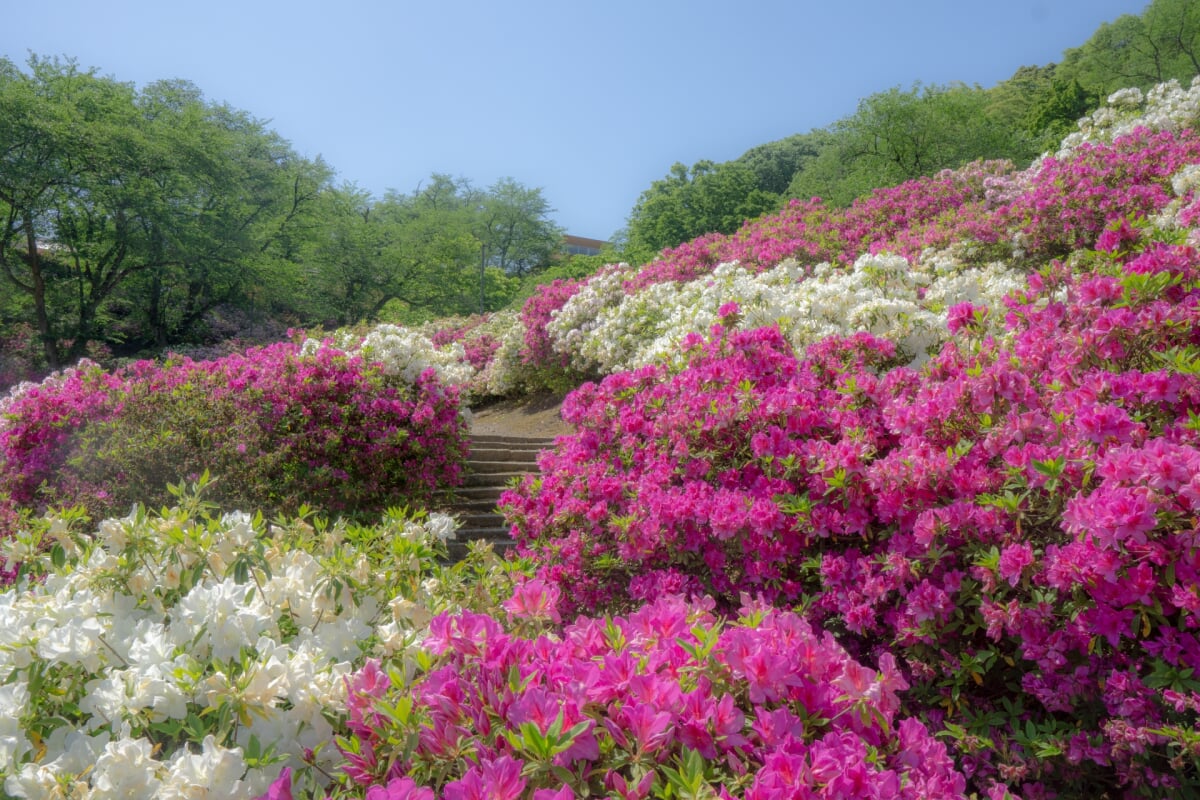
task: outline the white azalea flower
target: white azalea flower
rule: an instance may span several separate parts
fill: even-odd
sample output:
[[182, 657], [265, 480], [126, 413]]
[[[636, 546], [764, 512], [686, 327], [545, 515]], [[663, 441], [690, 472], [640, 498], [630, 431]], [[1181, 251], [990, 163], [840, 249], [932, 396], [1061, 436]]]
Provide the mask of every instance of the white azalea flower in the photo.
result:
[[157, 796], [161, 800], [200, 800], [241, 797], [247, 794], [241, 779], [247, 770], [241, 748], [225, 748], [217, 745], [213, 736], [209, 735], [204, 739], [200, 753], [193, 753], [186, 749], [177, 752], [167, 766], [166, 775]]
[[271, 610], [256, 591], [252, 595], [253, 583], [237, 584], [231, 579], [196, 585], [173, 610], [173, 632], [177, 626], [176, 644], [187, 645], [193, 631], [203, 629], [198, 643], [220, 661], [235, 658], [243, 647], [251, 645], [260, 635], [274, 627], [274, 618]]
[[92, 777], [92, 789], [91, 800], [149, 800], [156, 796], [162, 784], [159, 775], [162, 764], [153, 758], [153, 747], [147, 739], [122, 738], [116, 741], [108, 742], [96, 762]]

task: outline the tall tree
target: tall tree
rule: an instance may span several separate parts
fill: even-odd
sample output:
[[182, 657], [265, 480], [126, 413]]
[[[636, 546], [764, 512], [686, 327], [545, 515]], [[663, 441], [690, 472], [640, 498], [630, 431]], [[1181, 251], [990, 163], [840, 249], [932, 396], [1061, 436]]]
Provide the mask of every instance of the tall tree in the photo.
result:
[[703, 159], [690, 169], [681, 163], [674, 164], [666, 177], [653, 182], [650, 188], [643, 192], [629, 217], [626, 256], [635, 260], [647, 260], [659, 251], [708, 233], [732, 233], [747, 220], [777, 207], [778, 197], [759, 188], [757, 176], [747, 165], [736, 162], [717, 163]]
[[140, 95], [132, 86], [79, 69], [74, 62], [34, 57], [25, 74], [6, 61], [0, 69], [0, 208], [6, 222], [0, 232], [0, 276], [11, 290], [27, 295], [48, 365], [57, 366], [81, 356], [91, 339], [114, 341], [121, 336], [163, 343], [194, 322], [214, 304], [228, 300], [247, 284], [246, 260], [262, 250], [264, 233], [275, 230], [289, 207], [284, 165], [298, 160], [284, 142], [246, 114], [204, 102], [193, 86], [180, 82], [156, 84]]
[[540, 188], [527, 187], [507, 176], [494, 183], [479, 199], [478, 212], [479, 234], [484, 250], [484, 261], [497, 267], [506, 274], [522, 277], [549, 265], [551, 257], [559, 247], [564, 233], [550, 218], [551, 209]]
[[785, 194], [794, 175], [817, 157], [828, 142], [828, 134], [822, 130], [816, 130], [799, 134], [752, 148], [735, 161], [749, 168], [755, 175], [757, 189], [781, 196]]
[[906, 91], [896, 87], [861, 100], [856, 113], [837, 122], [830, 129], [830, 144], [794, 178], [788, 192], [793, 197], [819, 196], [837, 205], [845, 205], [872, 188], [897, 184], [903, 181], [961, 165], [978, 158], [1024, 160], [1035, 154], [1034, 146], [1022, 128], [1006, 122], [991, 109], [989, 94], [981, 88], [962, 85], [924, 86], [918, 84]]
[[1084, 45], [1066, 51], [1057, 75], [1064, 81], [1077, 81], [1085, 90], [1104, 95], [1121, 88], [1134, 86], [1144, 88], [1172, 79], [1187, 83], [1200, 72], [1200, 5], [1193, 0], [1153, 0], [1140, 15], [1124, 15], [1110, 23], [1102, 24]]

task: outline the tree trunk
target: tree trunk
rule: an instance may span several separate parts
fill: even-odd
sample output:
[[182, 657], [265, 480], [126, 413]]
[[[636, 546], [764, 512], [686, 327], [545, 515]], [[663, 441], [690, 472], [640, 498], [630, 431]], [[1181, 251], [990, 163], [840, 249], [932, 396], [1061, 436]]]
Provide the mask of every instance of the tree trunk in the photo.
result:
[[36, 327], [43, 346], [44, 355], [50, 369], [58, 369], [63, 365], [56, 338], [51, 329], [46, 306], [46, 290], [44, 276], [42, 272], [33, 220], [30, 215], [26, 215], [23, 221], [26, 237], [27, 252], [26, 257], [30, 272], [31, 284], [31, 294], [34, 304]]

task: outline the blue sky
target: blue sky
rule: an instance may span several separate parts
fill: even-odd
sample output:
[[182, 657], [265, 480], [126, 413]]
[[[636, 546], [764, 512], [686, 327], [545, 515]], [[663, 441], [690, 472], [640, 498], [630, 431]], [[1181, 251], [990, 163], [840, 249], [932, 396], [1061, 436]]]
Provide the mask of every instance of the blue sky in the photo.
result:
[[264, 120], [306, 157], [322, 156], [343, 180], [381, 196], [386, 189], [410, 192], [433, 172], [450, 173], [483, 187], [504, 176], [542, 188], [557, 222], [576, 235], [605, 238], [622, 225], [639, 194], [677, 162], [729, 161], [753, 146], [826, 125], [854, 111], [858, 99], [893, 86], [958, 81], [991, 86], [1024, 65], [1059, 61], [1064, 49], [1082, 44], [1100, 23], [1143, 10], [1148, 0], [747, 0], [739, 3], [710, 0], [429, 0], [343, 0], [334, 3], [303, 0], [43, 0], [8, 4], [0, 31], [0, 54], [22, 65], [29, 54], [66, 56], [113, 78], [141, 86], [157, 79], [180, 78], [194, 82], [210, 101], [224, 102]]

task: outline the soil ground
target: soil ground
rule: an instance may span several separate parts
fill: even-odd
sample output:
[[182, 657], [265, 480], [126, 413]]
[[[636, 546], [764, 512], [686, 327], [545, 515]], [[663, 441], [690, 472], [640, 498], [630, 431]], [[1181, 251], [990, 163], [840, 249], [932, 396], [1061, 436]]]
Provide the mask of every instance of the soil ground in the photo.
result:
[[540, 437], [553, 437], [570, 433], [572, 429], [561, 419], [560, 412], [563, 397], [559, 395], [542, 394], [513, 400], [499, 400], [472, 407], [473, 420], [471, 430], [474, 434]]

